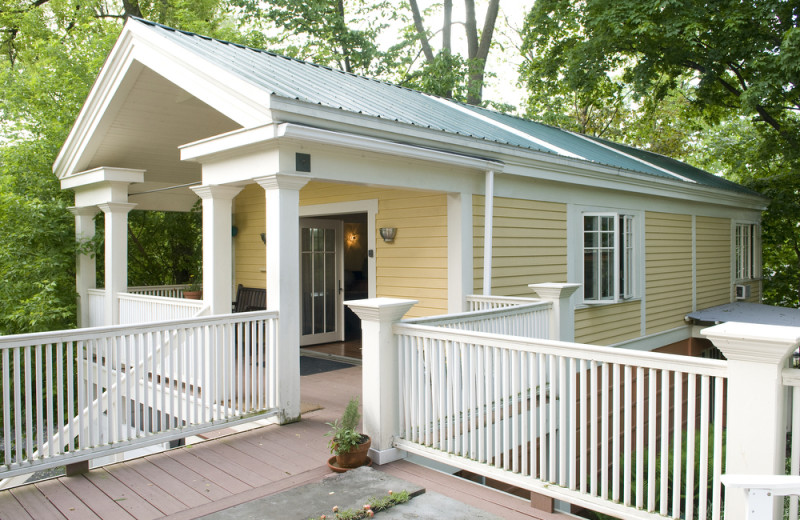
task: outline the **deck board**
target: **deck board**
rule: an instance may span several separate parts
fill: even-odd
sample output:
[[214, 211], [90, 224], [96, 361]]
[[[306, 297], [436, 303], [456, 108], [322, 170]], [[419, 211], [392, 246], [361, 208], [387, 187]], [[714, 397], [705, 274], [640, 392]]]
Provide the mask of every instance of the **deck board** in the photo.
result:
[[134, 517], [127, 512], [120, 504], [112, 499], [88, 480], [84, 475], [78, 475], [67, 477], [60, 477], [58, 480], [76, 496], [80, 498], [97, 515], [102, 518], [112, 518], [116, 520], [134, 520]]
[[[204, 442], [93, 470], [84, 475], [65, 477], [0, 492], [0, 520], [43, 520], [73, 518], [96, 518], [119, 520], [147, 520], [168, 516], [177, 520], [189, 520], [297, 486], [318, 481], [331, 473], [325, 464], [330, 455], [325, 434], [330, 428], [326, 423], [339, 418], [347, 402], [352, 396], [361, 394], [361, 366], [301, 377], [303, 402], [321, 405], [321, 409], [304, 414], [301, 421], [284, 426], [270, 425], [244, 432], [218, 436]], [[527, 501], [442, 473], [403, 460], [375, 468], [504, 518], [517, 519], [537, 518]]]
[[92, 520], [101, 518], [93, 512], [93, 510], [65, 486], [57, 479], [51, 479], [35, 484], [37, 488], [67, 519], [74, 520]]

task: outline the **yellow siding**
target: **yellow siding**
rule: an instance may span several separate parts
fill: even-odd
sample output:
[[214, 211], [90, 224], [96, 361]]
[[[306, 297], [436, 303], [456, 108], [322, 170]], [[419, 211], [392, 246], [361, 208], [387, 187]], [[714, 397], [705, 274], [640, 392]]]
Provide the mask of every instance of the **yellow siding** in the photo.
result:
[[[382, 227], [396, 227], [398, 231], [394, 243], [388, 244], [376, 237], [376, 296], [415, 299], [420, 302], [410, 310], [409, 316], [425, 316], [446, 313], [448, 300], [447, 285], [447, 200], [445, 194], [416, 191], [386, 189], [312, 181], [300, 191], [300, 206], [378, 199], [376, 230]], [[265, 201], [263, 189], [256, 185], [249, 185], [236, 199], [235, 222], [239, 229], [239, 235], [236, 239], [236, 282], [251, 286], [264, 287], [265, 252], [259, 234], [265, 231]], [[254, 236], [257, 243], [251, 248]]]
[[696, 250], [697, 308], [702, 309], [729, 303], [731, 299], [731, 223], [730, 219], [705, 217], [696, 217]]
[[238, 229], [237, 236], [233, 238], [235, 253], [235, 262], [234, 271], [236, 284], [241, 284], [248, 287], [266, 288], [266, 276], [265, 272], [266, 260], [265, 246], [260, 237], [266, 228], [265, 207], [265, 194], [263, 188], [256, 184], [249, 184], [234, 200], [234, 210], [233, 223]]
[[684, 316], [692, 311], [692, 227], [691, 216], [672, 214], [648, 212], [646, 216], [646, 321], [646, 333], [650, 334], [675, 328], [684, 325]]
[[[504, 296], [534, 296], [527, 284], [549, 282], [566, 282], [567, 241], [566, 232], [566, 204], [496, 197], [494, 202], [492, 294]], [[473, 196], [473, 221], [474, 289], [476, 293], [482, 292], [485, 201], [484, 196]]]
[[576, 310], [575, 315], [575, 342], [599, 345], [608, 345], [627, 340], [636, 338], [640, 336], [641, 310], [641, 303], [636, 301], [607, 305], [596, 305]]

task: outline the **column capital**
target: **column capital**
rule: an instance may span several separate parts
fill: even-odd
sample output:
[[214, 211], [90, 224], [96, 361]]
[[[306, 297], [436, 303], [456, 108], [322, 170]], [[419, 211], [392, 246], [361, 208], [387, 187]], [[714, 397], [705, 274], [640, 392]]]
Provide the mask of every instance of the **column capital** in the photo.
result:
[[732, 360], [779, 365], [800, 345], [800, 328], [796, 327], [729, 322], [707, 328], [701, 331], [724, 355], [728, 361]]
[[373, 298], [371, 299], [354, 300], [343, 302], [361, 319], [367, 321], [390, 322], [399, 321], [408, 311], [412, 307], [419, 302], [416, 300], [412, 300], [392, 298]]
[[94, 206], [80, 206], [82, 207], [74, 206], [67, 208], [71, 213], [77, 217], [94, 217], [100, 210], [97, 206], [93, 205]]
[[191, 187], [189, 188], [203, 200], [214, 199], [231, 200], [242, 191], [243, 187], [222, 185], [203, 185]]
[[296, 174], [284, 173], [276, 173], [254, 179], [260, 186], [266, 190], [284, 189], [291, 190], [299, 190], [305, 186], [311, 179], [309, 176]]
[[123, 213], [127, 214], [138, 205], [135, 203], [109, 202], [98, 204], [97, 207], [105, 213]]

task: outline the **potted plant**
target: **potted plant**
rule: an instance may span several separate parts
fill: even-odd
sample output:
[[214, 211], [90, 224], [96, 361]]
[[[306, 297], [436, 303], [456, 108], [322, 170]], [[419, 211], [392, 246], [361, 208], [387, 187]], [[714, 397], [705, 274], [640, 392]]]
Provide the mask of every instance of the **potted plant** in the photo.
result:
[[[368, 463], [367, 454], [371, 444], [370, 437], [355, 431], [361, 416], [358, 410], [359, 402], [358, 397], [353, 397], [349, 402], [340, 420], [327, 423], [332, 429], [325, 435], [331, 437], [328, 445], [331, 453], [335, 455], [329, 462], [329, 466], [336, 471], [338, 467], [345, 470], [359, 467]], [[335, 460], [335, 465], [331, 463]]]
[[183, 292], [183, 297], [189, 299], [193, 299], [198, 300], [202, 298], [202, 287], [195, 276], [196, 275], [190, 275], [189, 283], [187, 288]]

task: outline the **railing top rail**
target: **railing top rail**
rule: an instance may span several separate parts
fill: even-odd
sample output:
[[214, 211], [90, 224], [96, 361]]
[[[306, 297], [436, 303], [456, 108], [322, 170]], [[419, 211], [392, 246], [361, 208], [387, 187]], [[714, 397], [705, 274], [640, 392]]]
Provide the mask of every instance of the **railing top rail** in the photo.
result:
[[540, 339], [531, 339], [513, 336], [458, 330], [401, 322], [393, 325], [393, 333], [403, 335], [466, 343], [575, 358], [591, 361], [629, 365], [646, 368], [673, 370], [686, 373], [718, 377], [727, 377], [727, 361], [707, 359], [671, 354], [629, 350], [617, 348]]
[[105, 294], [105, 289], [103, 288], [90, 288], [87, 290], [89, 294]]
[[203, 300], [195, 300], [182, 298], [147, 295], [142, 294], [124, 293], [119, 294], [120, 299], [139, 301], [164, 302], [165, 303], [179, 303], [186, 306], [196, 307], [199, 308], [203, 306]]
[[150, 290], [173, 289], [178, 289], [185, 288], [189, 286], [189, 284], [173, 284], [169, 285], [165, 285], [143, 286], [128, 286], [128, 292], [132, 291], [145, 290]]
[[459, 313], [418, 318], [413, 318], [401, 321], [402, 323], [409, 324], [439, 324], [476, 321], [488, 317], [498, 317], [508, 315], [518, 314], [538, 309], [548, 309], [552, 307], [552, 302], [546, 301], [536, 301], [511, 307], [473, 311], [467, 311]]
[[782, 371], [782, 384], [785, 386], [800, 387], [800, 369], [796, 368], [784, 368]]
[[515, 297], [507, 296], [479, 295], [474, 294], [472, 295], [466, 295], [466, 301], [499, 302], [506, 302], [513, 303], [517, 302], [521, 304], [546, 301], [538, 298]]
[[251, 321], [255, 319], [269, 319], [278, 318], [278, 311], [254, 311], [240, 313], [198, 317], [149, 323], [145, 324], [107, 326], [24, 334], [4, 336], [0, 336], [0, 350], [32, 345], [75, 341], [92, 340], [120, 335], [139, 334], [184, 328], [189, 328], [199, 325], [218, 325], [228, 323], [237, 323]]

